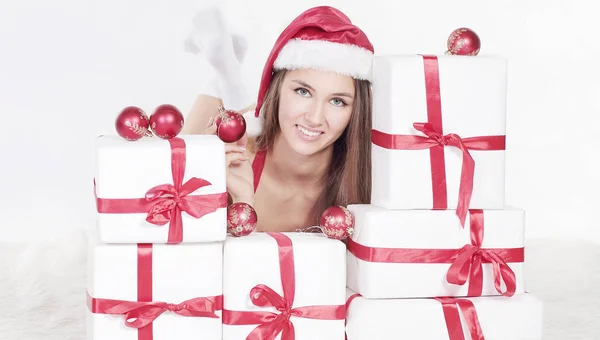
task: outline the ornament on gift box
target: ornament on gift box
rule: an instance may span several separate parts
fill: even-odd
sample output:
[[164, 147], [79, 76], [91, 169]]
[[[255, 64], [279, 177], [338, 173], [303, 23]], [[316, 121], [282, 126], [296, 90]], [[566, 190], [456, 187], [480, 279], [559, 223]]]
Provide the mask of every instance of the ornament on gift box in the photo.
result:
[[218, 110], [220, 110], [216, 118], [215, 122], [217, 129], [217, 135], [223, 142], [228, 143], [232, 143], [237, 141], [242, 138], [246, 131], [246, 122], [244, 118], [241, 114], [234, 111], [229, 110], [225, 110], [221, 105]]
[[236, 202], [227, 207], [227, 230], [229, 234], [240, 237], [248, 235], [254, 231], [257, 227], [257, 216], [256, 212], [252, 206], [246, 203], [240, 202]]
[[314, 232], [315, 230], [319, 230], [329, 238], [343, 240], [352, 235], [354, 228], [354, 217], [348, 209], [342, 206], [331, 206], [322, 213], [319, 226], [312, 226], [301, 229], [296, 229], [296, 232]]
[[474, 56], [478, 54], [481, 46], [481, 42], [479, 36], [472, 30], [468, 28], [459, 28], [453, 31], [448, 38], [447, 43], [447, 49], [446, 54], [457, 55], [467, 55]]
[[157, 107], [150, 117], [150, 127], [153, 133], [160, 138], [165, 139], [170, 139], [178, 135], [183, 128], [184, 122], [184, 118], [182, 114], [175, 106], [168, 104], [164, 104]]
[[353, 216], [349, 210], [342, 206], [331, 206], [322, 213], [320, 220], [320, 228], [325, 235], [330, 238], [342, 240], [352, 235], [354, 228], [354, 220]]
[[150, 123], [149, 119], [145, 112], [141, 108], [134, 106], [127, 106], [118, 115], [115, 121], [115, 127], [118, 135], [127, 140], [134, 141], [146, 136], [151, 136], [149, 129]]

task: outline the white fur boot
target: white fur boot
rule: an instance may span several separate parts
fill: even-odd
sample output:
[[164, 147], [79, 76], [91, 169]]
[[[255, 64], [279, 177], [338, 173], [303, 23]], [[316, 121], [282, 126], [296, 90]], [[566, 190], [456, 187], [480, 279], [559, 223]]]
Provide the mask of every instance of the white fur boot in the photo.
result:
[[222, 99], [225, 108], [243, 113], [247, 124], [246, 132], [249, 137], [257, 136], [262, 131], [263, 117], [254, 117], [254, 111], [248, 109], [254, 106], [249, 98], [247, 89], [244, 87], [241, 74], [241, 68], [247, 49], [247, 40], [241, 35], [232, 33], [221, 11], [216, 7], [208, 7], [199, 11], [193, 18], [193, 27], [185, 43], [185, 51], [195, 54], [202, 54], [215, 71], [217, 75], [208, 82], [208, 89], [205, 93]]

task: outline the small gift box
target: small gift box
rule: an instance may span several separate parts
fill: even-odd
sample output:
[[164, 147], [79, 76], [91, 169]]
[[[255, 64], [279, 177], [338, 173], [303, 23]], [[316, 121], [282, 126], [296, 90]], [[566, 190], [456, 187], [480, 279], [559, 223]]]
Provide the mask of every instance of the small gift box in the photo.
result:
[[224, 262], [223, 293], [224, 297], [223, 326], [223, 340], [253, 340], [272, 339], [291, 340], [344, 339], [346, 281], [345, 280], [345, 248], [342, 242], [328, 238], [321, 234], [301, 233], [254, 233], [248, 236], [238, 238], [228, 237], [224, 247]]
[[452, 210], [390, 210], [366, 204], [347, 206], [355, 218], [355, 231], [348, 240], [347, 277], [348, 287], [368, 298], [406, 298], [448, 296], [514, 295], [524, 292], [524, 246], [525, 212], [520, 209], [488, 210], [469, 210], [465, 227], [461, 227]]
[[503, 209], [505, 180], [506, 59], [498, 57], [486, 57], [401, 55], [375, 57], [373, 64], [373, 73], [375, 81], [373, 85], [372, 178], [372, 204], [390, 209], [456, 209], [463, 225], [467, 209]]
[[88, 340], [165, 340], [176, 339], [180, 340], [193, 339], [220, 340], [222, 336], [222, 243], [183, 244], [177, 245], [155, 244], [103, 244], [92, 240], [88, 262]]
[[98, 214], [97, 219], [100, 241], [107, 243], [174, 243], [223, 241], [226, 236], [226, 223], [227, 203], [225, 157], [224, 144], [217, 136], [199, 135], [190, 135], [166, 140], [155, 138], [145, 138], [134, 142], [125, 140], [116, 136], [102, 136], [98, 138], [96, 148], [95, 183], [95, 191]]
[[543, 315], [543, 303], [532, 294], [523, 294], [509, 298], [500, 296], [494, 297], [462, 298], [398, 299], [367, 299], [348, 289], [349, 302], [347, 316], [347, 340], [365, 340], [390, 338], [418, 340], [484, 340], [497, 340], [518, 339], [537, 340], [542, 339]]

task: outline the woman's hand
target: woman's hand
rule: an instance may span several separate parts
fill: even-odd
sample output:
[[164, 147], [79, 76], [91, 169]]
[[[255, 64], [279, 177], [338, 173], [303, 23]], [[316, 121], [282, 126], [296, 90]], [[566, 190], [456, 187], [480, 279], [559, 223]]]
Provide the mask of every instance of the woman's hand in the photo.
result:
[[[234, 202], [244, 202], [253, 205], [254, 193], [254, 181], [253, 170], [246, 151], [247, 135], [245, 134], [239, 141], [232, 143], [225, 143], [226, 165], [226, 182], [227, 190]], [[216, 134], [217, 128], [213, 117], [209, 121], [208, 126], [202, 134]]]

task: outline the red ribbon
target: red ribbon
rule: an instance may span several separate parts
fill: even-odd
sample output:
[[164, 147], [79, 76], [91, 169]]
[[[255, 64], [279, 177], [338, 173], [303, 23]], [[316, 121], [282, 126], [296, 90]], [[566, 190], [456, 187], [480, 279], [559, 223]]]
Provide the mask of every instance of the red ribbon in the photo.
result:
[[[348, 297], [345, 305], [346, 311], [346, 325], [347, 323], [347, 312], [349, 309], [351, 303], [354, 299], [358, 297], [362, 297], [362, 295], [355, 293]], [[347, 334], [345, 334], [345, 339], [347, 340]]]
[[[367, 247], [356, 242], [349, 237], [347, 241], [347, 249], [355, 256], [364, 261], [386, 263], [447, 263], [451, 264], [446, 276], [447, 283], [462, 285], [469, 281], [468, 296], [482, 296], [483, 276], [482, 263], [491, 263], [493, 269], [494, 285], [499, 294], [510, 297], [514, 295], [516, 288], [516, 276], [507, 263], [524, 262], [524, 248], [481, 248], [484, 231], [483, 210], [470, 209], [470, 229], [471, 243], [464, 246], [460, 249], [408, 249]], [[502, 293], [501, 286], [501, 280], [505, 283], [506, 291]]]
[[433, 298], [442, 304], [443, 311], [450, 340], [465, 340], [465, 338], [459, 313], [459, 308], [463, 314], [465, 320], [471, 336], [471, 340], [483, 340], [485, 339], [480, 325], [475, 307], [471, 301], [466, 299], [459, 299], [447, 297]]
[[473, 189], [473, 182], [475, 167], [475, 163], [468, 150], [505, 150], [505, 135], [462, 138], [455, 133], [443, 134], [441, 102], [439, 79], [438, 60], [436, 56], [423, 56], [425, 75], [428, 123], [414, 123], [413, 128], [427, 136], [407, 135], [393, 135], [376, 130], [372, 130], [372, 142], [376, 145], [387, 149], [410, 150], [418, 150], [429, 149], [430, 153], [433, 199], [433, 209], [440, 210], [447, 209], [447, 194], [444, 147], [449, 146], [458, 148], [463, 152], [463, 158], [458, 203], [456, 211], [462, 226], [464, 227], [467, 212], [469, 208]]
[[99, 314], [121, 315], [125, 316], [125, 326], [138, 329], [138, 340], [153, 340], [152, 322], [165, 312], [169, 311], [185, 317], [199, 317], [218, 318], [214, 311], [222, 310], [223, 306], [223, 296], [201, 297], [191, 299], [178, 304], [172, 304], [164, 302], [152, 301], [152, 244], [138, 244], [137, 283], [138, 301], [131, 301], [107, 299], [94, 298], [87, 294], [87, 303], [88, 307], [92, 313]]
[[190, 194], [204, 186], [211, 185], [207, 180], [193, 177], [183, 184], [186, 164], [186, 148], [184, 139], [175, 137], [169, 140], [171, 151], [171, 163], [173, 184], [163, 184], [155, 186], [147, 191], [144, 198], [132, 199], [109, 199], [96, 197], [97, 211], [101, 213], [147, 213], [146, 221], [156, 225], [164, 225], [169, 223], [168, 243], [181, 243], [183, 239], [182, 211], [189, 215], [198, 218], [227, 206], [227, 193], [199, 195], [190, 196]]
[[[458, 308], [460, 308], [466, 321], [472, 340], [484, 340], [483, 332], [480, 326], [476, 310], [473, 304], [470, 300], [447, 297], [436, 297], [434, 299], [442, 303], [443, 312], [450, 340], [465, 340]], [[347, 299], [346, 306], [347, 311], [351, 302], [356, 298], [362, 296], [359, 294], [354, 294]]]
[[293, 307], [295, 291], [295, 278], [293, 249], [291, 239], [286, 235], [279, 233], [266, 233], [275, 239], [278, 245], [280, 272], [283, 292], [282, 296], [266, 285], [260, 284], [252, 288], [250, 292], [250, 298], [253, 304], [260, 307], [273, 307], [279, 312], [239, 311], [223, 310], [223, 323], [229, 325], [258, 325], [246, 338], [246, 340], [274, 340], [281, 332], [281, 340], [295, 340], [294, 326], [290, 319], [292, 317], [326, 320], [345, 320], [345, 305], [332, 305]]

